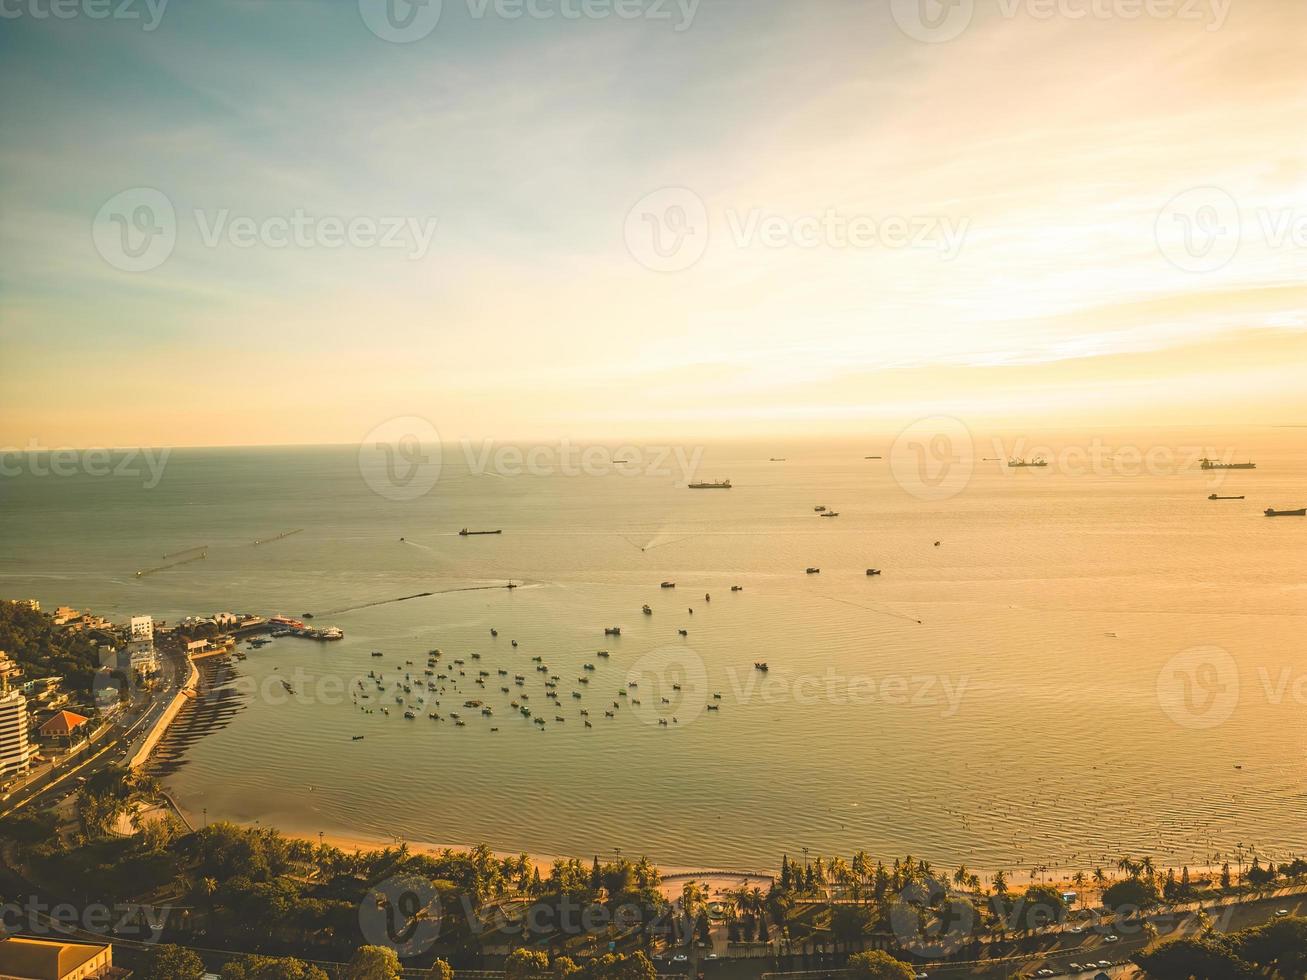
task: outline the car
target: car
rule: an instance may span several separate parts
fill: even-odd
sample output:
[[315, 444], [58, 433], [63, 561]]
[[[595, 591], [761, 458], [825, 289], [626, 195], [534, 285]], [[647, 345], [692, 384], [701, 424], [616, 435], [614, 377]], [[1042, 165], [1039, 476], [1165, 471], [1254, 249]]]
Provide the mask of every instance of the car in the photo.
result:
[[672, 962], [677, 963], [684, 963], [688, 962], [688, 956], [683, 953], [677, 953], [672, 958]]
[[1072, 972], [1079, 972], [1083, 969], [1080, 963], [1074, 962], [1069, 962], [1068, 965], [1068, 969]]
[[1056, 975], [1054, 970], [1046, 968], [1038, 969], [1035, 974], [1036, 977], [1051, 977]]
[[1072, 926], [1069, 930], [1072, 934], [1076, 934], [1078, 935], [1083, 933], [1083, 927], [1079, 926]]
[[1104, 969], [1108, 968], [1113, 965], [1110, 961], [1100, 960], [1095, 966], [1100, 969]]
[[914, 980], [928, 980], [928, 974], [924, 972], [914, 972]]
[[1290, 914], [1288, 909], [1278, 909], [1275, 914], [1276, 917], [1284, 917]]
[[1115, 943], [1119, 941], [1119, 937], [1115, 934], [1111, 934], [1103, 938], [1104, 943]]

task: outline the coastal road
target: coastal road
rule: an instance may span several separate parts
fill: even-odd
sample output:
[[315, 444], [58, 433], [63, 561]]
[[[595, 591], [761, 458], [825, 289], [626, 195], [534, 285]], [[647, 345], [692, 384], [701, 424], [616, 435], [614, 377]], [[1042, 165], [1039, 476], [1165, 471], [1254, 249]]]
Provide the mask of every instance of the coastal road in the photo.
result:
[[61, 799], [74, 789], [76, 778], [89, 775], [114, 765], [122, 765], [136, 750], [163, 714], [184, 681], [182, 668], [186, 660], [172, 656], [164, 657], [160, 683], [147, 697], [145, 710], [123, 728], [111, 732], [88, 754], [61, 770], [53, 780], [35, 788], [25, 787], [15, 791], [1, 804], [0, 817], [7, 816], [26, 807], [44, 807]]
[[[1039, 954], [955, 964], [920, 963], [915, 969], [932, 980], [992, 980], [1032, 977], [1038, 969], [1052, 969], [1056, 976], [1088, 979], [1102, 968], [1072, 971], [1069, 964], [1106, 961], [1115, 966], [1106, 970], [1111, 976], [1131, 972], [1129, 958], [1149, 944], [1141, 923], [1113, 926], [1112, 931], [1072, 933], [1068, 931], [1049, 936], [1046, 950]], [[1208, 911], [1217, 931], [1231, 932], [1272, 921], [1282, 908], [1292, 915], [1307, 916], [1307, 895], [1296, 894], [1235, 903]], [[698, 962], [697, 971], [703, 971], [706, 980], [758, 980], [762, 974], [777, 969], [771, 958], [747, 959], [722, 958]], [[1147, 917], [1163, 939], [1196, 934], [1199, 926], [1191, 913], [1172, 913]], [[689, 965], [671, 964], [659, 961], [658, 973], [683, 973], [694, 977], [696, 969]], [[806, 969], [815, 971], [804, 980], [820, 980], [820, 967], [814, 965]], [[1117, 942], [1107, 942], [1107, 935], [1117, 935]]]

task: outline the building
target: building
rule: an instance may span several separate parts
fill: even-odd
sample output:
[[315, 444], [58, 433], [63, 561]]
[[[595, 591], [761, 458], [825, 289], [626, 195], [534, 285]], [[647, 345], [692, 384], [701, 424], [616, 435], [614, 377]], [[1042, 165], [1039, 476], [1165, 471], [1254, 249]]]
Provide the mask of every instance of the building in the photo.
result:
[[39, 731], [41, 736], [47, 738], [60, 738], [71, 739], [72, 735], [89, 722], [88, 718], [74, 712], [62, 709], [40, 726]]
[[81, 616], [81, 612], [66, 606], [58, 606], [53, 615], [53, 621], [55, 626], [63, 626]]
[[[35, 749], [30, 740], [27, 701], [22, 694], [6, 687], [0, 695], [0, 779], [27, 770], [35, 753]], [[0, 967], [0, 978], [6, 974]]]
[[30, 597], [29, 599], [18, 599], [8, 600], [16, 605], [24, 607], [36, 612], [40, 612], [41, 608], [39, 601]]
[[112, 945], [97, 945], [12, 937], [0, 941], [0, 980], [87, 980], [109, 976], [113, 973]]
[[134, 640], [129, 642], [124, 650], [119, 653], [119, 663], [122, 669], [136, 672], [146, 676], [150, 676], [158, 671], [159, 667], [157, 654], [152, 640]]
[[22, 667], [10, 658], [6, 652], [0, 650], [0, 681], [7, 682], [22, 673]]
[[130, 621], [130, 637], [132, 641], [153, 641], [154, 636], [153, 621], [151, 616], [133, 616]]

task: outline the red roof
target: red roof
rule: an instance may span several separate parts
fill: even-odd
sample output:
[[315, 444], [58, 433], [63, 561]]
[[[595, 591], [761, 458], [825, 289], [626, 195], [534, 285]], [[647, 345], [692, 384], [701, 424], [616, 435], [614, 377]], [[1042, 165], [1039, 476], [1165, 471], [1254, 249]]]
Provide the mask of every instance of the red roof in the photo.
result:
[[88, 718], [67, 710], [62, 710], [40, 726], [41, 735], [69, 735], [79, 727], [88, 722]]

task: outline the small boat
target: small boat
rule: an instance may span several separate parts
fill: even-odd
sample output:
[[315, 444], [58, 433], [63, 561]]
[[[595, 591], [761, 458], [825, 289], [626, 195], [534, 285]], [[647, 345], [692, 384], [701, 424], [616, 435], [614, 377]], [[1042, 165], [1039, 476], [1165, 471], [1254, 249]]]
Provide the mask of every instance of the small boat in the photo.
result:
[[1277, 510], [1268, 508], [1264, 513], [1266, 517], [1289, 516], [1307, 516], [1307, 508], [1292, 510]]
[[827, 511], [818, 515], [823, 518], [833, 518], [839, 516], [839, 512], [831, 511]]
[[678, 634], [683, 637], [688, 636], [688, 631], [685, 629], [678, 629]]
[[881, 575], [881, 570], [874, 568], [866, 568], [866, 576], [876, 576]]
[[502, 529], [488, 530], [470, 530], [466, 527], [460, 530], [459, 535], [465, 537], [470, 536], [499, 535], [503, 533]]
[[865, 456], [864, 459], [867, 460], [880, 460], [884, 457], [878, 456]]
[[759, 671], [764, 672], [769, 672], [769, 665], [765, 662], [754, 662], [754, 668]]
[[714, 711], [718, 711], [720, 707], [719, 705], [710, 703], [706, 705], [707, 710]]
[[602, 651], [597, 651], [596, 656], [603, 658], [607, 658], [610, 657], [610, 653], [605, 650], [600, 650]]
[[1015, 458], [1009, 459], [1007, 465], [1012, 468], [1045, 467], [1049, 464], [1043, 457], [1037, 457], [1030, 460]]
[[363, 735], [356, 735], [352, 737], [352, 741], [361, 741], [366, 737]]
[[827, 510], [826, 506], [822, 505], [818, 505], [813, 508], [814, 512], [821, 513]]
[[743, 591], [743, 586], [737, 585], [731, 585], [731, 592], [738, 592]]
[[705, 592], [705, 597], [704, 595], [705, 602], [710, 602], [711, 598], [710, 594], [706, 593]]
[[312, 619], [314, 618], [313, 614], [309, 612], [302, 613], [302, 619]]
[[1212, 500], [1242, 500], [1246, 499], [1244, 495], [1234, 496], [1222, 496], [1212, 492], [1207, 499]]
[[407, 719], [412, 720], [416, 718], [416, 714], [411, 710], [406, 710], [404, 713], [404, 717]]
[[786, 461], [786, 458], [771, 457], [769, 460], [771, 462], [777, 462]]
[[665, 581], [660, 584], [660, 588], [667, 589], [674, 588], [676, 587], [676, 583], [672, 581]]
[[706, 482], [692, 483], [688, 485], [688, 489], [732, 489], [731, 481], [728, 479], [720, 482]]
[[613, 636], [621, 636], [621, 627], [611, 627], [609, 628], [605, 628], [604, 635]]
[[497, 637], [498, 633], [497, 629], [491, 627], [490, 632], [491, 637]]
[[816, 567], [807, 567], [806, 570], [806, 574], [812, 575], [813, 574], [820, 574], [820, 568]]
[[642, 606], [642, 612], [646, 615], [652, 615], [652, 610], [650, 606], [646, 604]]
[[377, 651], [372, 651], [371, 656], [375, 658], [379, 658], [384, 656], [383, 652]]

